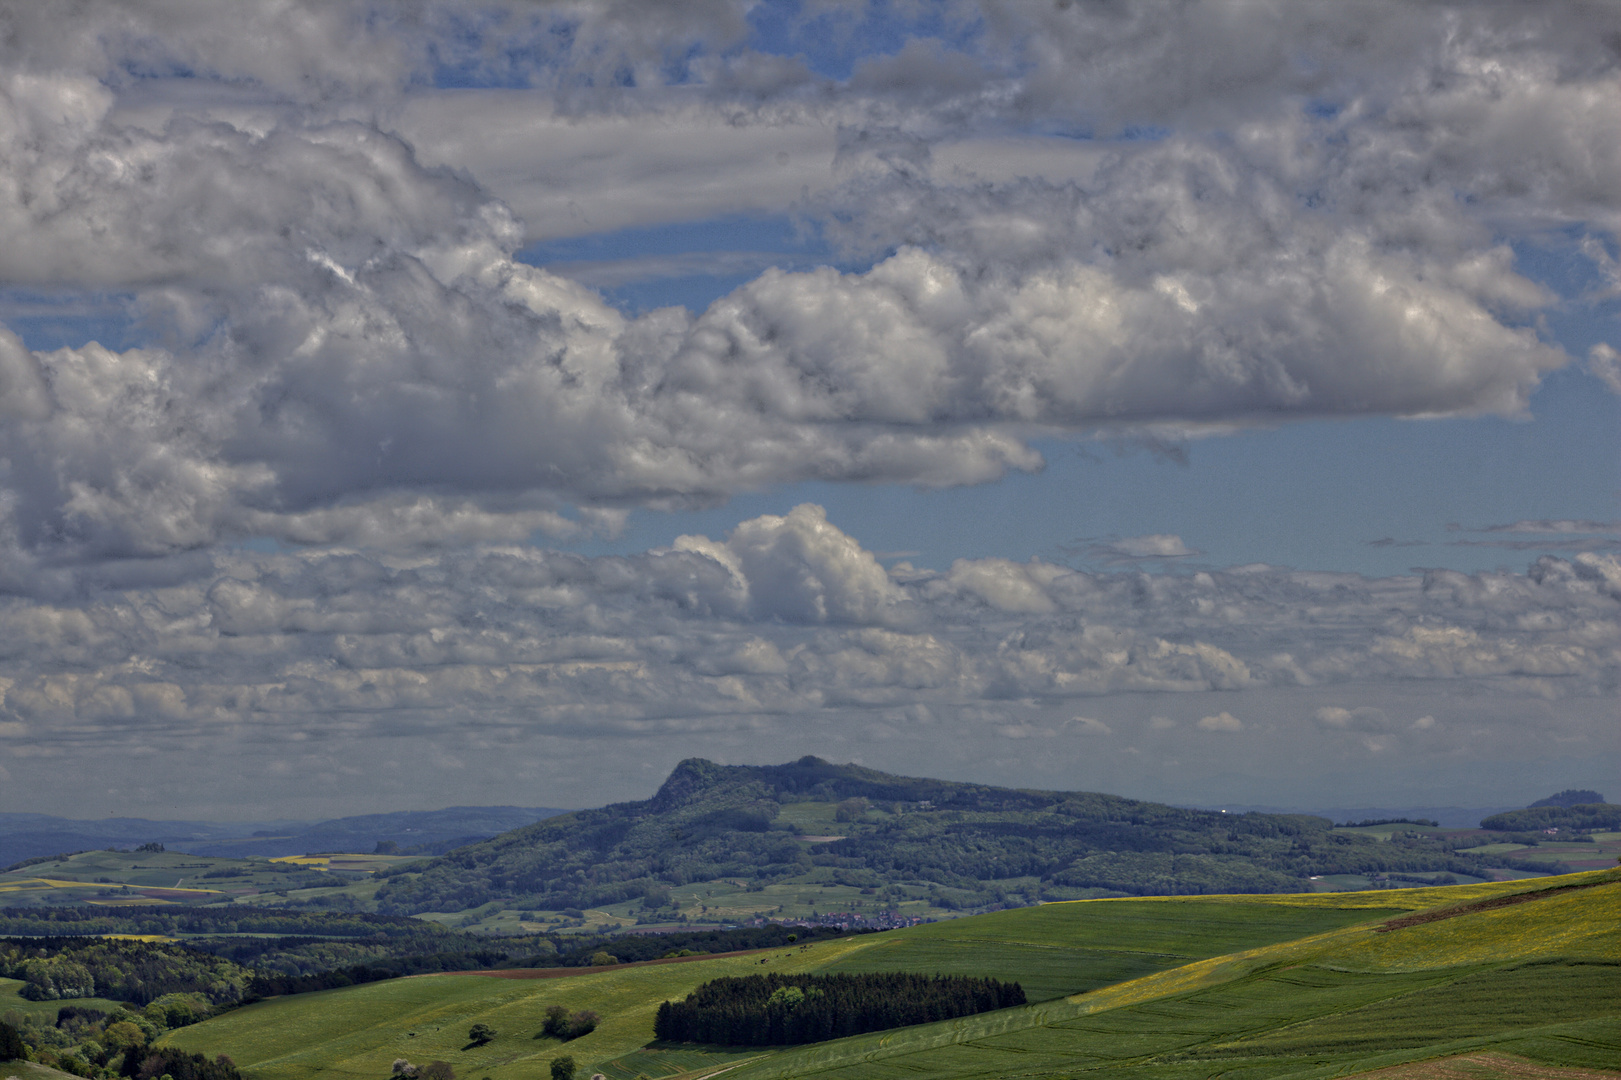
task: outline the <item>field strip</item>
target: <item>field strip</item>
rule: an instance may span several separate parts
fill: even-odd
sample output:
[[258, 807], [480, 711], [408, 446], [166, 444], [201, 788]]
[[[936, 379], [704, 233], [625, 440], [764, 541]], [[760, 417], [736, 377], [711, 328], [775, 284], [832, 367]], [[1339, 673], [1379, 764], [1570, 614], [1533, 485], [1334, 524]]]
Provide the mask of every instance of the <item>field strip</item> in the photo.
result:
[[1592, 1070], [1545, 1065], [1501, 1053], [1486, 1052], [1394, 1066], [1357, 1074], [1346, 1080], [1617, 1080], [1621, 1072]]
[[763, 1054], [718, 1066], [705, 1066], [697, 1069], [660, 1078], [660, 1080], [709, 1080], [724, 1073], [759, 1060], [769, 1055]]
[[1564, 884], [1542, 889], [1471, 901], [1454, 907], [1419, 912], [1389, 920], [1375, 931], [1384, 933], [1410, 926], [1433, 922], [1481, 911], [1529, 902], [1567, 893], [1571, 891], [1596, 887], [1610, 883], [1602, 879]]
[[1325, 945], [1341, 939], [1353, 938], [1371, 932], [1366, 923], [1328, 931], [1283, 943], [1268, 945], [1200, 960], [1172, 969], [1085, 993], [1071, 996], [1064, 1000], [1084, 1006], [1082, 1014], [1099, 1012], [1205, 988], [1245, 976], [1260, 968], [1288, 960], [1318, 955]]
[[[1621, 1073], [1582, 1066], [1551, 1065], [1532, 1061], [1501, 1048], [1504, 1043], [1511, 1045], [1549, 1035], [1610, 1053], [1621, 1046], [1621, 1016], [1611, 1016], [1608, 1030], [1616, 1033], [1616, 1038], [1599, 1042], [1581, 1037], [1578, 1033], [1594, 1024], [1593, 1020], [1557, 1023], [1495, 1034], [1477, 1035], [1429, 1045], [1382, 1052], [1360, 1063], [1341, 1063], [1358, 1070], [1342, 1079], [1367, 1080], [1375, 1075], [1385, 1080], [1387, 1072], [1403, 1080], [1443, 1080], [1438, 1075], [1410, 1074], [1398, 1071], [1473, 1056], [1504, 1059], [1530, 1069], [1547, 1070], [1548, 1078], [1562, 1077], [1566, 1080], [1621, 1080]], [[1536, 1080], [1542, 1073], [1483, 1073], [1466, 1074], [1468, 1080]]]
[[1023, 949], [1048, 950], [1056, 952], [1073, 952], [1080, 948], [1090, 952], [1180, 958], [1188, 955], [1151, 948], [1135, 948], [1113, 944], [1105, 946], [1097, 945], [1078, 946], [1062, 942], [1010, 941], [1004, 938], [984, 937], [960, 937], [952, 936], [944, 939], [954, 945], [984, 945], [999, 948], [1014, 946]]
[[541, 968], [493, 969], [470, 971], [435, 972], [411, 977], [426, 978], [453, 975], [467, 975], [520, 980], [561, 978], [660, 965], [753, 955], [776, 951], [772, 948], [756, 949], [678, 957], [666, 957], [643, 961], [634, 961], [609, 965]]

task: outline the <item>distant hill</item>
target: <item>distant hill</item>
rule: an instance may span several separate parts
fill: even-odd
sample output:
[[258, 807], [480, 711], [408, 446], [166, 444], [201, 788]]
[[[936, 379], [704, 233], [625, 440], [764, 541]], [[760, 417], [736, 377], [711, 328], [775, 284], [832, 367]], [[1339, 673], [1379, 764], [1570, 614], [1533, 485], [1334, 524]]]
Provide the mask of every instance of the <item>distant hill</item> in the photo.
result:
[[[1313, 816], [1192, 810], [1094, 793], [1019, 790], [894, 775], [809, 757], [776, 766], [725, 766], [697, 758], [681, 762], [652, 799], [565, 814], [450, 853], [418, 873], [401, 873], [386, 880], [375, 895], [379, 912], [461, 911], [499, 900], [509, 907], [558, 910], [620, 903], [696, 882], [743, 879], [751, 890], [785, 882], [853, 886], [877, 894], [878, 903], [904, 889], [929, 889], [934, 904], [961, 910], [1094, 895], [1298, 892], [1313, 875], [1380, 872], [1482, 873], [1480, 861], [1418, 831], [1384, 839], [1333, 831], [1333, 822]], [[801, 823], [820, 822], [815, 836]]]
[[170, 849], [201, 855], [270, 857], [332, 851], [372, 852], [379, 842], [393, 842], [403, 854], [437, 854], [564, 812], [555, 808], [455, 807], [432, 811], [410, 811], [339, 818], [316, 822], [284, 821], [219, 823], [116, 818], [83, 820], [28, 813], [0, 813], [0, 866], [8, 866], [29, 858], [83, 850], [161, 843]]
[[1488, 830], [1516, 832], [1535, 832], [1550, 829], [1585, 831], [1621, 829], [1621, 805], [1598, 802], [1568, 806], [1544, 803], [1527, 809], [1510, 811], [1491, 816], [1482, 820], [1481, 827]]
[[1588, 789], [1567, 789], [1552, 796], [1530, 803], [1527, 808], [1554, 807], [1568, 808], [1586, 804], [1601, 804], [1607, 801], [1603, 795], [1596, 791]]

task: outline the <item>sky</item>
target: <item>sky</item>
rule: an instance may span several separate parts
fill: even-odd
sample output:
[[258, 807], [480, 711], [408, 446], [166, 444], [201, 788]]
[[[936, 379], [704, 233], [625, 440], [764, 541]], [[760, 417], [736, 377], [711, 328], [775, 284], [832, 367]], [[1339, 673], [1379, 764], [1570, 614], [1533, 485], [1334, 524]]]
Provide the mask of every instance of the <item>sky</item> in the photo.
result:
[[681, 758], [772, 764], [811, 754], [901, 773], [1196, 804], [1508, 807], [1575, 786], [1612, 793], [1621, 761], [1621, 11], [1609, 3], [697, 0], [693, 2], [0, 0], [0, 809], [82, 817], [305, 818], [458, 805], [588, 806], [647, 796]]

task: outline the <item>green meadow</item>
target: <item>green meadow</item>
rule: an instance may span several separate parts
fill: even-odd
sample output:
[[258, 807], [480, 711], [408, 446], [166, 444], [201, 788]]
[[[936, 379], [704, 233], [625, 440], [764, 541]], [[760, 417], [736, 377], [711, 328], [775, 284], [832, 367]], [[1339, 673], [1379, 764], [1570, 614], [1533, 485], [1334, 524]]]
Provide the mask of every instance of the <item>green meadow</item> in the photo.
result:
[[[288, 1080], [317, 1076], [386, 1079], [394, 1059], [449, 1062], [463, 1080], [545, 1078], [549, 1059], [566, 1052], [580, 1063], [582, 1080], [598, 1070], [614, 1080], [724, 1075], [730, 1080], [1116, 1077], [1155, 1080], [1337, 1076], [1429, 1058], [1492, 1051], [1551, 1065], [1605, 1069], [1621, 1060], [1621, 872], [1610, 871], [1524, 881], [1354, 893], [1075, 901], [1007, 911], [837, 941], [716, 958], [522, 975], [558, 977], [425, 976], [266, 1001], [169, 1034], [169, 1043], [208, 1054], [228, 1053], [251, 1080]], [[658, 1004], [722, 974], [882, 970], [987, 974], [1024, 983], [1032, 1005], [808, 1046], [770, 1050], [653, 1045], [652, 1018]], [[547, 1006], [600, 1013], [598, 1030], [569, 1044], [537, 1037]], [[483, 1047], [467, 1046], [468, 1028], [481, 1021], [499, 1033]]]

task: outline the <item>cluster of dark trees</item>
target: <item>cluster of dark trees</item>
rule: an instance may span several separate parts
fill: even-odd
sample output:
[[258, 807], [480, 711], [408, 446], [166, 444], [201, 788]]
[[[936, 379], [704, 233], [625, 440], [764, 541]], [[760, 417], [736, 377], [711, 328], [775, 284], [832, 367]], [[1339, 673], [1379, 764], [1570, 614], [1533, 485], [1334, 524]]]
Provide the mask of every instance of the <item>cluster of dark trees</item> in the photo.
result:
[[230, 1059], [222, 1054], [211, 1061], [199, 1053], [191, 1053], [172, 1047], [160, 1048], [148, 1048], [143, 1052], [125, 1053], [125, 1066], [120, 1075], [136, 1080], [153, 1080], [166, 1075], [176, 1080], [242, 1080], [241, 1073]]
[[27, 1052], [18, 1029], [7, 1023], [0, 1022], [0, 1061], [26, 1060]]
[[354, 965], [349, 967], [306, 975], [290, 975], [255, 971], [251, 977], [245, 1001], [252, 1001], [270, 997], [306, 993], [385, 980], [399, 977], [401, 972], [391, 968]]
[[699, 986], [683, 1001], [662, 1003], [655, 1018], [655, 1037], [663, 1041], [742, 1045], [781, 1045], [805, 1043], [963, 1016], [1025, 1004], [1026, 998], [1020, 984], [966, 976], [928, 976], [904, 973], [820, 975], [755, 975], [717, 979]]
[[[978, 909], [1005, 901], [1006, 882], [1035, 880], [1042, 898], [1065, 899], [1096, 895], [1298, 891], [1310, 876], [1341, 873], [1438, 872], [1477, 874], [1485, 864], [1430, 836], [1378, 837], [1333, 832], [1333, 821], [1308, 815], [1222, 814], [1089, 793], [1018, 790], [905, 777], [809, 758], [780, 766], [722, 766], [695, 758], [680, 764], [653, 799], [564, 814], [450, 853], [420, 871], [387, 877], [377, 895], [380, 909], [397, 914], [464, 909], [498, 900], [518, 906], [556, 910], [621, 903], [695, 881], [741, 876], [759, 885], [827, 869], [840, 883], [873, 888], [894, 899], [909, 883], [928, 882], [952, 891], [953, 906]], [[778, 817], [782, 805], [810, 800], [845, 809], [847, 838], [808, 849]]]

